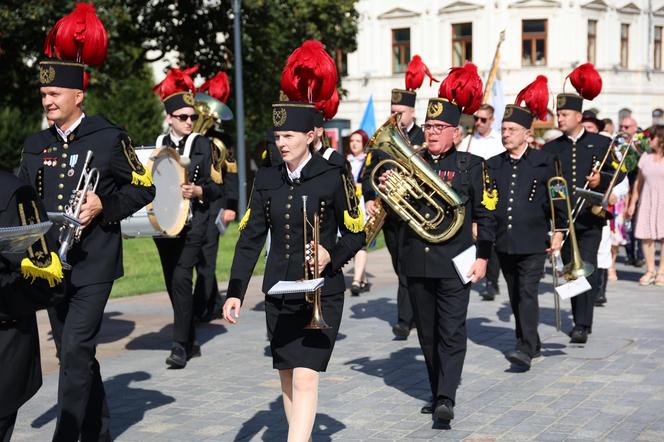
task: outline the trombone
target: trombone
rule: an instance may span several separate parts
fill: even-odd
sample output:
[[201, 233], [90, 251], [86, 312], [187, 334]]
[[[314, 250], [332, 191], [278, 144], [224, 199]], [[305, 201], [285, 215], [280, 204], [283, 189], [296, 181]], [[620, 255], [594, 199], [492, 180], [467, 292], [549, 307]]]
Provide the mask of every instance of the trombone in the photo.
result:
[[[318, 213], [314, 213], [313, 218], [313, 222], [310, 222], [307, 215], [307, 195], [302, 195], [303, 211], [303, 219], [304, 223], [303, 227], [304, 257], [304, 280], [309, 280], [311, 275], [315, 279], [319, 278], [320, 274], [318, 266], [318, 249], [320, 238], [320, 221]], [[323, 317], [321, 299], [321, 287], [312, 292], [305, 293], [305, 298], [306, 302], [312, 304], [312, 316], [309, 322], [304, 328], [318, 330], [329, 329], [331, 328], [325, 321]], [[313, 262], [314, 269], [311, 272], [308, 265]], [[308, 232], [311, 228], [311, 239]], [[309, 243], [312, 241], [313, 245]]]
[[[551, 212], [551, 238], [557, 232], [562, 232], [568, 235], [571, 242], [571, 261], [563, 267], [563, 277], [568, 281], [572, 281], [578, 278], [589, 276], [594, 271], [594, 267], [590, 264], [583, 261], [581, 257], [576, 237], [574, 223], [568, 190], [567, 182], [563, 176], [555, 176], [550, 178], [547, 182]], [[560, 307], [559, 299], [555, 289], [558, 285], [558, 277], [557, 270], [556, 255], [552, 253], [550, 256], [552, 267], [554, 294], [554, 298], [555, 320], [556, 330], [560, 331], [561, 326]], [[556, 226], [556, 202], [564, 201], [568, 217], [568, 229], [560, 228]]]

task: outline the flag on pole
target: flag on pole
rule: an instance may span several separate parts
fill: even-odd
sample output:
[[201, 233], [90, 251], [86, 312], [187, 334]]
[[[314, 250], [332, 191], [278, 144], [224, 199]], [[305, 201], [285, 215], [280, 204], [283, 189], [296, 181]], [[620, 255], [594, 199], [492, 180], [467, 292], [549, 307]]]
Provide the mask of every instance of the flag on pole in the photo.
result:
[[497, 130], [495, 131], [500, 132], [501, 125], [505, 108], [505, 101], [502, 82], [500, 78], [496, 77], [493, 83], [492, 88], [491, 94], [489, 102], [494, 108], [494, 121], [492, 125], [492, 129]]
[[376, 123], [374, 109], [373, 99], [373, 95], [371, 95], [365, 109], [360, 126], [360, 129], [364, 130], [370, 138], [373, 135], [376, 129]]

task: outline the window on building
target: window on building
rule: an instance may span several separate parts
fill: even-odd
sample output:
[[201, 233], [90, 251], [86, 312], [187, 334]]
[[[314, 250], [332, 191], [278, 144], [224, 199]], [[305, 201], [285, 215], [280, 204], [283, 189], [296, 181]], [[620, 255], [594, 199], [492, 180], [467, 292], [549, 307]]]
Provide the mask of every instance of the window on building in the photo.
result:
[[629, 30], [630, 24], [621, 24], [620, 43], [620, 67], [624, 68], [628, 68], [628, 58], [629, 52], [628, 48], [629, 44]]
[[547, 35], [547, 20], [522, 20], [522, 66], [546, 66]]
[[347, 54], [344, 53], [342, 49], [337, 49], [333, 51], [333, 55], [335, 60], [338, 72], [340, 76], [348, 76], [347, 65]]
[[452, 66], [461, 66], [467, 61], [472, 61], [472, 23], [461, 23], [452, 25]]
[[655, 26], [654, 31], [654, 52], [653, 57], [654, 69], [658, 70], [662, 70], [662, 32], [663, 26]]
[[594, 64], [596, 63], [596, 49], [597, 27], [597, 20], [588, 20], [587, 41], [587, 61]]
[[407, 65], [410, 59], [410, 28], [405, 28], [403, 29], [392, 29], [392, 61], [393, 73], [402, 73], [406, 71]]

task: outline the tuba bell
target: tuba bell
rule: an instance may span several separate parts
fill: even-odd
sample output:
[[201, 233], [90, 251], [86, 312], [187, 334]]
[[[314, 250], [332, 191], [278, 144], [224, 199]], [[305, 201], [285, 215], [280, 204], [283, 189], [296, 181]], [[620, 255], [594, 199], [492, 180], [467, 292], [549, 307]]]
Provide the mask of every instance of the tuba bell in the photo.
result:
[[[414, 150], [400, 126], [400, 114], [394, 114], [377, 130], [368, 143], [369, 148], [379, 150], [387, 154], [391, 158], [380, 161], [373, 170], [370, 178], [373, 188], [384, 202], [407, 223], [424, 240], [434, 243], [446, 241], [456, 234], [463, 224], [465, 213], [464, 202], [454, 190], [437, 175], [423, 159], [418, 156], [419, 149]], [[386, 165], [393, 171], [385, 184], [385, 192], [379, 188], [376, 173]]]
[[[233, 118], [233, 114], [226, 104], [207, 94], [198, 92], [195, 97], [194, 108], [199, 117], [194, 123], [192, 127], [192, 131], [204, 135], [219, 122], [225, 120], [229, 120]], [[215, 137], [210, 137], [211, 147], [212, 166], [210, 172], [212, 180], [218, 184], [222, 184], [222, 167], [228, 156], [228, 150], [224, 143], [219, 139]]]

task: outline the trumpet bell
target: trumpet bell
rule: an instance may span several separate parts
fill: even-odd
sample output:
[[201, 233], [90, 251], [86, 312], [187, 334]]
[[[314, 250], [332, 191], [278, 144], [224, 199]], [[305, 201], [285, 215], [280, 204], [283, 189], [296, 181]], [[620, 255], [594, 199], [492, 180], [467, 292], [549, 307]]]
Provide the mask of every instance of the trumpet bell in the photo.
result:
[[581, 263], [571, 262], [563, 267], [563, 275], [566, 280], [570, 281], [578, 279], [578, 278], [590, 276], [594, 270], [594, 266], [584, 261], [579, 262]]

